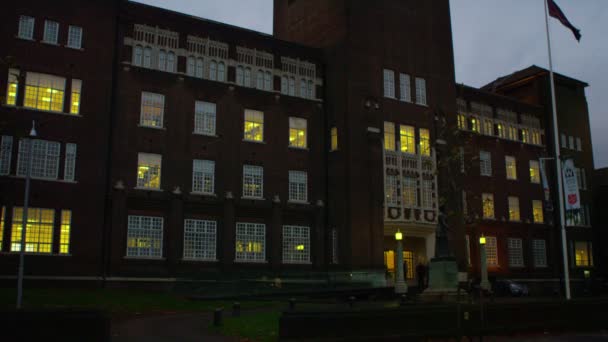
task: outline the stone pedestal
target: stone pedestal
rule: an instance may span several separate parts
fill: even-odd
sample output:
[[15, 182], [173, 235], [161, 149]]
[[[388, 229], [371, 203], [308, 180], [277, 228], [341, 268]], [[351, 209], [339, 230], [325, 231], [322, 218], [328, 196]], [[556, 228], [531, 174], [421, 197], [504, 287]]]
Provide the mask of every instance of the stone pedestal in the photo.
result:
[[429, 265], [429, 276], [428, 287], [421, 295], [421, 300], [432, 301], [453, 301], [457, 300], [458, 288], [458, 267], [455, 259], [450, 257], [433, 258]]

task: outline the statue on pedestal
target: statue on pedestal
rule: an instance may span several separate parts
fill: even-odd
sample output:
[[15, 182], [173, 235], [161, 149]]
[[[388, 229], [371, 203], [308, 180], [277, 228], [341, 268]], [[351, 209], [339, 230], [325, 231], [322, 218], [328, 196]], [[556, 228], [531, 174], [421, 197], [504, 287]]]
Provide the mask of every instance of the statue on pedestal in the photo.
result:
[[436, 239], [435, 254], [435, 258], [439, 258], [452, 257], [449, 249], [448, 234], [449, 229], [446, 216], [444, 212], [445, 208], [444, 206], [441, 206], [439, 210], [438, 221], [436, 228]]

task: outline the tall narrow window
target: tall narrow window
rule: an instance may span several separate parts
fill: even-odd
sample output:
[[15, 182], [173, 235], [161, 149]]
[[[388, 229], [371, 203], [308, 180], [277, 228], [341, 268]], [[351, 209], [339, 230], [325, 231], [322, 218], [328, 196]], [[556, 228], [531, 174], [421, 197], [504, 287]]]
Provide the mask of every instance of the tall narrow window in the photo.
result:
[[32, 143], [32, 166], [30, 174], [32, 178], [56, 180], [58, 179], [58, 174], [60, 158], [60, 143], [51, 141], [22, 139], [19, 142], [19, 149], [17, 165], [17, 175], [20, 176], [25, 177], [27, 173], [28, 163], [28, 154], [29, 144]]
[[192, 190], [192, 192], [197, 193], [210, 194], [214, 194], [214, 187], [215, 165], [215, 161], [205, 160], [193, 160]]
[[281, 79], [281, 93], [287, 95], [288, 93], [289, 95], [288, 78], [287, 76], [282, 76]]
[[398, 187], [399, 180], [399, 176], [395, 175], [387, 174], [385, 177], [385, 203], [387, 207], [391, 207], [400, 206]]
[[127, 257], [160, 258], [162, 257], [163, 236], [163, 217], [141, 216], [128, 215], [127, 243]]
[[385, 150], [387, 150], [394, 151], [396, 142], [395, 137], [395, 124], [391, 122], [384, 122], [384, 146]]
[[567, 145], [567, 138], [565, 134], [563, 133], [560, 135], [561, 139], [561, 148], [565, 148], [569, 147]]
[[195, 260], [216, 261], [216, 245], [217, 225], [216, 221], [189, 219], [184, 220], [184, 240], [183, 259]]
[[163, 122], [165, 99], [164, 95], [146, 92], [142, 92], [141, 97], [141, 107], [140, 124], [141, 126], [161, 128], [163, 127]]
[[5, 213], [5, 208], [3, 205], [0, 209], [0, 251], [2, 251], [3, 242], [3, 238], [5, 223], [6, 218]]
[[411, 93], [410, 76], [407, 74], [400, 73], [399, 77], [400, 85], [400, 98], [402, 101], [411, 102]]
[[71, 232], [72, 212], [69, 210], [62, 210], [61, 213], [60, 241], [59, 250], [59, 254], [70, 254], [70, 236]]
[[401, 152], [409, 153], [414, 155], [416, 153], [415, 142], [415, 134], [414, 127], [410, 126], [400, 125], [400, 148]]
[[143, 67], [147, 68], [151, 68], [152, 53], [152, 49], [149, 47], [145, 47], [143, 51]]
[[427, 105], [427, 95], [426, 84], [426, 80], [422, 78], [416, 78], [416, 103], [422, 105]]
[[480, 175], [483, 176], [491, 176], [492, 174], [492, 168], [491, 153], [487, 151], [480, 151]]
[[547, 267], [546, 243], [546, 240], [533, 239], [535, 240], [532, 240], [533, 249], [534, 267], [540, 268], [541, 267]]
[[251, 75], [252, 73], [251, 68], [247, 67], [244, 71], [244, 86], [249, 87], [251, 87]]
[[300, 88], [300, 97], [306, 98], [307, 96], [307, 83], [306, 79], [301, 79]]
[[75, 174], [76, 156], [77, 146], [76, 144], [68, 143], [66, 146], [65, 154], [64, 175], [64, 180], [69, 181], [75, 181]]
[[383, 70], [384, 80], [384, 96], [390, 98], [395, 98], [395, 87], [394, 72], [391, 70], [385, 69]]
[[291, 96], [295, 96], [295, 79], [294, 77], [290, 77], [289, 80], [289, 95]]
[[486, 239], [486, 245], [485, 245], [487, 261], [487, 265], [495, 267], [499, 265], [498, 263], [498, 259], [497, 242], [496, 237], [487, 236]]
[[509, 196], [508, 198], [509, 214], [509, 220], [512, 221], [520, 221], [520, 214], [519, 201], [518, 197]]
[[250, 198], [263, 199], [263, 167], [259, 166], [247, 165], [243, 165], [243, 197]]
[[493, 136], [494, 134], [494, 125], [492, 120], [490, 119], [484, 119], [482, 120], [483, 124], [483, 134], [490, 136]]
[[523, 254], [522, 239], [516, 238], [508, 238], [509, 266], [512, 267], [523, 267], [524, 265]]
[[59, 23], [52, 21], [46, 20], [45, 22], [43, 40], [46, 43], [52, 44], [56, 44], [58, 43], [58, 39]]
[[13, 141], [13, 136], [1, 136], [0, 145], [0, 175], [6, 175], [10, 174], [11, 169], [11, 165]]
[[68, 37], [67, 46], [71, 48], [78, 49], [82, 48], [82, 27], [70, 25], [68, 31]]
[[34, 26], [35, 22], [35, 18], [27, 16], [21, 15], [19, 20], [18, 37], [22, 39], [26, 39], [33, 40]]
[[308, 81], [307, 92], [308, 90], [307, 97], [307, 98], [312, 99], [316, 98], [315, 97], [314, 92], [314, 86], [313, 81]]
[[544, 223], [543, 202], [540, 200], [534, 200], [532, 201], [533, 209], [533, 222], [536, 223]]
[[289, 171], [289, 201], [298, 202], [307, 202], [308, 198], [307, 197], [308, 192], [307, 173], [303, 171]]
[[195, 104], [194, 131], [194, 133], [199, 134], [208, 135], [212, 136], [216, 134], [216, 113], [217, 107], [215, 103], [206, 102], [200, 101], [196, 101]]
[[29, 72], [27, 72], [26, 79], [25, 98], [24, 107], [42, 110], [58, 112], [63, 112], [64, 106], [65, 78], [44, 74]]
[[82, 81], [77, 79], [73, 79], [72, 82], [71, 90], [70, 113], [75, 115], [79, 115], [80, 111], [81, 95]]
[[582, 142], [580, 137], [577, 137], [576, 140], [576, 150], [578, 151], [582, 151]]
[[428, 179], [423, 179], [422, 181], [421, 196], [421, 206], [426, 209], [432, 209], [434, 203], [433, 199], [434, 185], [433, 181]]
[[529, 131], [526, 129], [521, 129], [521, 141], [524, 143], [530, 143]]
[[219, 62], [218, 65], [217, 80], [221, 82], [225, 82], [225, 66], [224, 62]]
[[299, 148], [307, 148], [307, 120], [301, 118], [289, 117], [289, 146]]
[[8, 82], [7, 91], [6, 104], [8, 105], [15, 106], [17, 103], [17, 99], [19, 80], [19, 70], [11, 68], [8, 72]]
[[423, 128], [419, 129], [420, 149], [420, 154], [424, 156], [430, 156], [431, 154], [430, 139], [430, 134], [428, 129], [421, 129]]
[[418, 183], [417, 178], [411, 177], [403, 177], [403, 186], [402, 184], [403, 192], [403, 202], [406, 207], [418, 207]]
[[202, 58], [198, 58], [196, 59], [195, 68], [195, 77], [199, 78], [203, 78], [204, 63]]
[[[29, 208], [27, 214], [27, 220], [25, 236], [25, 252], [32, 253], [52, 253], [52, 246], [54, 217], [55, 211], [52, 209]], [[17, 252], [21, 251], [21, 243], [23, 220], [23, 208], [19, 207], [13, 207], [13, 213], [11, 243], [11, 252]]]
[[494, 199], [493, 194], [485, 193], [482, 194], [482, 198], [483, 218], [486, 219], [494, 219], [495, 217], [494, 204]]
[[257, 83], [256, 88], [262, 90], [264, 89], [264, 72], [260, 69], [259, 69], [256, 74], [257, 78]]
[[165, 51], [164, 50], [160, 50], [158, 54], [158, 69], [162, 71], [165, 71], [166, 69], [167, 55]]
[[167, 55], [167, 66], [166, 71], [171, 72], [175, 72], [175, 59], [176, 57], [174, 52], [169, 52]]
[[[196, 59], [192, 56], [189, 56], [187, 59], [187, 63], [186, 72], [188, 76], [195, 76], [196, 63]], [[238, 78], [237, 76], [237, 80], [238, 82]]]
[[239, 65], [236, 69], [236, 84], [242, 86], [244, 85], [244, 69], [243, 67]]
[[458, 114], [458, 118], [457, 116], [458, 122], [458, 128], [461, 130], [468, 130], [467, 117], [463, 114]]
[[470, 119], [470, 123], [471, 131], [477, 133], [481, 132], [480, 131], [480, 128], [479, 119], [478, 119], [475, 117], [471, 117]]
[[569, 147], [571, 150], [575, 150], [575, 141], [573, 136], [569, 136], [568, 138], [569, 142]]
[[330, 131], [330, 141], [331, 139], [330, 146], [330, 150], [333, 151], [337, 150], [338, 148], [338, 136], [337, 127], [332, 127]]
[[264, 141], [264, 112], [246, 109], [244, 115], [244, 140], [261, 142]]
[[530, 166], [529, 164], [530, 174], [530, 181], [531, 183], [540, 184], [540, 165], [538, 161], [534, 160], [530, 160]]
[[517, 180], [517, 178], [516, 159], [514, 157], [510, 156], [506, 156], [505, 158], [506, 172], [506, 178], [510, 180]]
[[266, 228], [265, 224], [255, 223], [245, 223], [237, 222], [236, 227], [236, 246], [235, 261], [240, 262], [263, 262], [266, 260], [265, 255]]
[[285, 225], [283, 228], [283, 253], [282, 262], [288, 264], [310, 264], [310, 227], [304, 226]]
[[217, 80], [217, 62], [213, 60], [210, 62], [209, 69], [209, 79], [214, 81]]
[[591, 242], [583, 241], [575, 241], [574, 243], [575, 267], [586, 267], [593, 266], [592, 248]]
[[138, 157], [137, 188], [148, 189], [160, 189], [161, 183], [161, 170], [162, 156], [157, 154], [139, 153]]
[[471, 260], [471, 253], [470, 242], [470, 238], [468, 234], [466, 235], [465, 236], [465, 250], [467, 261], [467, 265], [470, 266], [472, 265]]

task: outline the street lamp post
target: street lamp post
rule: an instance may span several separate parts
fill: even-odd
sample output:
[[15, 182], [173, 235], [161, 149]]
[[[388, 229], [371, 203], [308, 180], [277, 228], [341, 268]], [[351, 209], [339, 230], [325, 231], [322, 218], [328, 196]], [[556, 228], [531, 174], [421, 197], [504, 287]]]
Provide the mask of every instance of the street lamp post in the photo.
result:
[[403, 234], [398, 230], [395, 234], [395, 238], [397, 246], [396, 250], [397, 258], [395, 286], [395, 294], [403, 294], [407, 292], [407, 285], [404, 280], [403, 257], [403, 248], [402, 244]]
[[24, 201], [22, 219], [21, 241], [20, 246], [20, 252], [18, 273], [17, 296], [16, 308], [21, 310], [22, 304], [22, 300], [24, 269], [25, 246], [26, 230], [28, 218], [29, 197], [30, 189], [31, 172], [33, 160], [33, 139], [37, 134], [35, 128], [35, 121], [32, 121], [32, 128], [29, 135], [27, 153], [27, 165], [25, 182]]
[[486, 248], [485, 247], [486, 243], [486, 239], [483, 235], [479, 238], [480, 252], [480, 261], [481, 279], [480, 286], [481, 290], [489, 290], [490, 288], [490, 284], [488, 279], [487, 264]]

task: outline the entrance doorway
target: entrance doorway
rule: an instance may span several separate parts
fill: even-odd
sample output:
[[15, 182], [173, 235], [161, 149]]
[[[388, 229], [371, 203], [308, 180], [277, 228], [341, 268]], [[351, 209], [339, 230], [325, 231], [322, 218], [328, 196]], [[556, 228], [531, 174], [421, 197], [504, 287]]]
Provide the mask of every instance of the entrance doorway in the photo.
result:
[[[415, 267], [414, 262], [414, 252], [407, 250], [403, 251], [404, 269], [404, 275], [407, 280], [413, 280], [414, 278]], [[384, 264], [387, 271], [391, 278], [394, 279], [396, 270], [395, 268], [397, 255], [394, 250], [384, 250]]]

